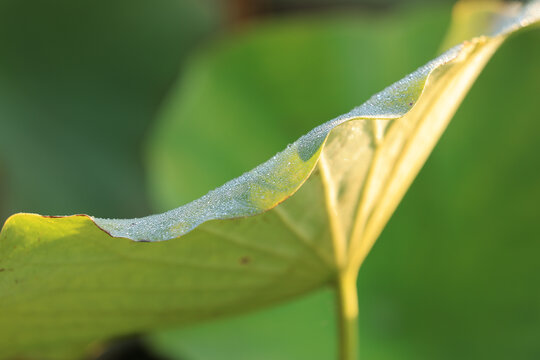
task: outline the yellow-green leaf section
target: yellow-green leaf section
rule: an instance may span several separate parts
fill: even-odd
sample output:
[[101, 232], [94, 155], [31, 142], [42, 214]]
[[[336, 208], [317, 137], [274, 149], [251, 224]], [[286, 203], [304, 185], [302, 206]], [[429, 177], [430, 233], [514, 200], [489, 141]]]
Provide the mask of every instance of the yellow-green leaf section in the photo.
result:
[[498, 23], [487, 35], [470, 38], [386, 89], [352, 111], [316, 128], [262, 165], [200, 198], [175, 210], [145, 218], [122, 220], [99, 219], [85, 215], [50, 217], [31, 214], [16, 214], [7, 220], [0, 234], [0, 358], [22, 356], [44, 358], [70, 357], [91, 342], [174, 324], [184, 324], [259, 307], [289, 298], [329, 284], [338, 284], [342, 309], [342, 356], [353, 358], [355, 350], [354, 320], [357, 312], [354, 284], [359, 267], [469, 88], [489, 58], [509, 34], [539, 20], [540, 2], [535, 2], [523, 7], [503, 6], [497, 14], [510, 14], [490, 17], [489, 26]]

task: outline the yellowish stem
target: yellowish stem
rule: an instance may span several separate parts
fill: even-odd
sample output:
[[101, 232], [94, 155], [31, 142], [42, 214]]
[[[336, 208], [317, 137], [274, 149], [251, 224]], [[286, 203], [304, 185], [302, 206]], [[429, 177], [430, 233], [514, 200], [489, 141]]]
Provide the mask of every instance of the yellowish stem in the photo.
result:
[[339, 360], [358, 360], [358, 305], [356, 281], [357, 277], [357, 272], [346, 271], [338, 275], [337, 288], [337, 302], [339, 334]]

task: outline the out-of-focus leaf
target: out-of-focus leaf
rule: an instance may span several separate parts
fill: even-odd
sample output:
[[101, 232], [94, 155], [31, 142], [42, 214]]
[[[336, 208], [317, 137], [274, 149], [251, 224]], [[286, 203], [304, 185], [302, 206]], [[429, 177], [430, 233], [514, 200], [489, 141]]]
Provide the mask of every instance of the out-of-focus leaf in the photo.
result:
[[[0, 280], [2, 319], [10, 331], [1, 337], [2, 352], [7, 355], [53, 354], [58, 343], [74, 348], [86, 342], [132, 331], [142, 331], [169, 324], [193, 322], [219, 315], [243, 311], [295, 296], [337, 281], [353, 286], [358, 268], [390, 215], [437, 140], [467, 90], [485, 63], [508, 34], [538, 19], [537, 3], [529, 6], [490, 36], [475, 38], [452, 49], [346, 114], [314, 129], [264, 164], [187, 205], [163, 214], [138, 219], [112, 220], [80, 216], [53, 218], [28, 214], [15, 215], [8, 219], [0, 235], [3, 273]], [[344, 311], [347, 319], [355, 318], [356, 304], [347, 301]]]

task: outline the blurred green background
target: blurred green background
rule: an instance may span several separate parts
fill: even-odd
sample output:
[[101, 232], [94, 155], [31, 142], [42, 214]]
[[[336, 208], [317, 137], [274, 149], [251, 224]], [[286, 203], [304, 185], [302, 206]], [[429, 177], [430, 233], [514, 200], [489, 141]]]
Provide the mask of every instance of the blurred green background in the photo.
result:
[[[450, 19], [451, 2], [419, 2], [339, 0], [198, 1], [194, 0], [126, 1], [0, 0], [0, 221], [18, 211], [52, 214], [87, 213], [102, 217], [135, 217], [179, 206], [266, 160], [308, 130], [364, 102], [368, 97], [427, 62], [437, 54]], [[364, 359], [540, 359], [540, 238], [538, 234], [540, 193], [540, 131], [538, 97], [540, 86], [540, 30], [523, 32], [509, 39], [486, 67], [361, 269], [359, 279], [361, 353]], [[239, 317], [181, 329], [168, 329], [139, 336], [137, 341], [118, 340], [101, 359], [335, 359], [336, 343], [333, 297], [326, 289], [291, 303]]]

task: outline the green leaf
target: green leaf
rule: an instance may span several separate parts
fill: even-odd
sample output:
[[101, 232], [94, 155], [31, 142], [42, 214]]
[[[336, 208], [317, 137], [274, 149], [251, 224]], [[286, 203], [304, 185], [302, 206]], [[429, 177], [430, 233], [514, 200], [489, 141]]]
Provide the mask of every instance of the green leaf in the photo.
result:
[[[458, 46], [377, 95], [358, 108], [313, 130], [266, 163], [193, 202], [170, 212], [141, 219], [107, 220], [82, 215], [58, 218], [27, 214], [13, 215], [6, 223], [0, 235], [0, 302], [5, 331], [0, 341], [1, 356], [65, 354], [94, 340], [168, 325], [193, 322], [219, 315], [243, 311], [301, 294], [328, 284], [347, 281], [343, 287], [349, 292], [359, 266], [477, 74], [508, 33], [538, 18], [537, 2], [490, 36], [475, 38]], [[345, 296], [345, 322], [351, 324], [356, 314], [355, 302]], [[354, 345], [346, 341], [342, 348]]]

